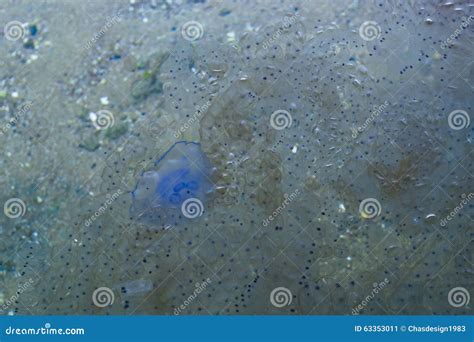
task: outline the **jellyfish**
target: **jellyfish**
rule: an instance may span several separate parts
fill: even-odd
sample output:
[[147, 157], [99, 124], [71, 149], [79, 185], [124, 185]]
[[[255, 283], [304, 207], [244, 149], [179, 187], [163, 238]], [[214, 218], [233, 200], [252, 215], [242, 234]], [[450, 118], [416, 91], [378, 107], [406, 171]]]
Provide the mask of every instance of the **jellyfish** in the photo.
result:
[[215, 186], [211, 180], [213, 168], [209, 160], [202, 151], [199, 143], [194, 142], [178, 141], [156, 161], [153, 169], [142, 173], [132, 194], [132, 204], [130, 210], [132, 217], [144, 222], [168, 224], [173, 222], [164, 222], [171, 217], [178, 217], [180, 213], [187, 217], [191, 216], [188, 211], [183, 211], [183, 205], [190, 203], [199, 206], [187, 210], [199, 211], [197, 217], [202, 214], [207, 196], [214, 190]]

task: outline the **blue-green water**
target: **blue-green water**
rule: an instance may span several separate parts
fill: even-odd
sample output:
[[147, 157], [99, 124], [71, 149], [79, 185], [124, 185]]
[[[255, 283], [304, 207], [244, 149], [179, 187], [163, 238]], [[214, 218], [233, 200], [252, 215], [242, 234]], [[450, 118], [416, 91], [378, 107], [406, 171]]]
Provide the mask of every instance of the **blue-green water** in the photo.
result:
[[[473, 272], [473, 113], [473, 6], [466, 1], [110, 1], [100, 0], [82, 3], [70, 1], [6, 1], [0, 4], [0, 23], [4, 29], [0, 42], [1, 186], [5, 213], [0, 219], [2, 314], [313, 314], [472, 314]], [[166, 154], [178, 141], [193, 142], [171, 156]]]

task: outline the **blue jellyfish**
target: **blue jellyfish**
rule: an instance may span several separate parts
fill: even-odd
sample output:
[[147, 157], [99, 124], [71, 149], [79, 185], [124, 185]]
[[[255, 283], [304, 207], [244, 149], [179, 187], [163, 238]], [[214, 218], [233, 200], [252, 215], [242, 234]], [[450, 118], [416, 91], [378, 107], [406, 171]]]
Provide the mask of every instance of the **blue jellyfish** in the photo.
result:
[[[176, 143], [155, 162], [154, 169], [142, 173], [135, 188], [132, 192], [132, 204], [130, 210], [131, 216], [139, 220], [159, 224], [165, 224], [173, 222], [163, 222], [171, 217], [178, 217], [184, 205], [191, 201], [201, 206], [205, 201], [207, 195], [213, 191], [215, 187], [211, 180], [213, 168], [209, 160], [202, 151], [199, 143], [182, 141]], [[202, 214], [203, 208], [199, 208]], [[185, 211], [185, 217], [189, 217]]]

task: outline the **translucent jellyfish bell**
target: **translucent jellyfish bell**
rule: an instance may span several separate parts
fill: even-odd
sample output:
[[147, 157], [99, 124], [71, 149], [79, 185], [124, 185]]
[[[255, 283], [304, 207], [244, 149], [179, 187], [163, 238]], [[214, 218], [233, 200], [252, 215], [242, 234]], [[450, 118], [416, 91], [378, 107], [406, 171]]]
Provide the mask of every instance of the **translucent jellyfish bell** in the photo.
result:
[[[213, 168], [209, 160], [202, 151], [199, 143], [182, 141], [176, 143], [155, 162], [154, 170], [146, 171], [141, 175], [135, 188], [132, 192], [132, 205], [130, 209], [131, 215], [138, 220], [156, 224], [173, 224], [172, 219], [176, 219], [181, 214], [183, 204], [192, 201], [202, 206], [208, 194], [215, 190], [211, 179]], [[185, 217], [190, 217], [184, 211]], [[204, 208], [199, 208], [201, 213]]]

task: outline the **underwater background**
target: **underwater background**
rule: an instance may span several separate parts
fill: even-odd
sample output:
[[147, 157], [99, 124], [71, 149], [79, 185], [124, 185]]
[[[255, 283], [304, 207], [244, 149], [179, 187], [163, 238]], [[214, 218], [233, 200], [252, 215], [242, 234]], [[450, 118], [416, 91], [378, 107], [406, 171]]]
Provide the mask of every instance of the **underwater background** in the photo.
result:
[[317, 315], [400, 314], [473, 314], [474, 268], [474, 150], [473, 98], [474, 74], [474, 5], [473, 1], [251, 0], [154, 0], [24, 1], [0, 0], [0, 175], [2, 214], [0, 218], [0, 308], [2, 315], [142, 315], [302, 314]]

